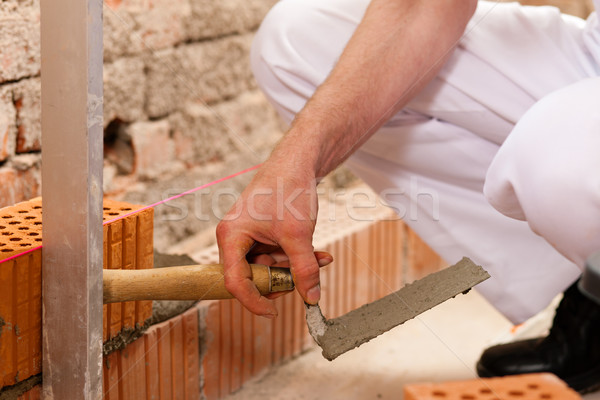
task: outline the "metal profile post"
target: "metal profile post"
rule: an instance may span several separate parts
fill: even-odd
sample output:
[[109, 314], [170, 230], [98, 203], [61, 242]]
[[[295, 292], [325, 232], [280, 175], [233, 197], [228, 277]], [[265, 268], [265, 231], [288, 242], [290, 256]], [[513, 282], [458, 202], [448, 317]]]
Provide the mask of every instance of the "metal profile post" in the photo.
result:
[[41, 0], [42, 116], [43, 164], [42, 168], [43, 226], [43, 398], [48, 399], [102, 399], [102, 196], [103, 125], [102, 120], [102, 0]]

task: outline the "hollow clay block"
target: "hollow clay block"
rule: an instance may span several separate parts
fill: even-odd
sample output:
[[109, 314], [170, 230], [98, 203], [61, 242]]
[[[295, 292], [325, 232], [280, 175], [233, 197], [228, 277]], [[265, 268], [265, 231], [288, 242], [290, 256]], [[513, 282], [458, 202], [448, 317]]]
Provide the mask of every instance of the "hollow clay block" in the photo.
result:
[[547, 373], [530, 374], [493, 378], [474, 379], [465, 381], [438, 383], [411, 384], [404, 387], [404, 400], [410, 400], [489, 400], [493, 399], [498, 400], [581, 400], [581, 396], [569, 387], [555, 375]]
[[[41, 277], [42, 214], [42, 202], [41, 197], [0, 209], [0, 388], [16, 384], [30, 377], [41, 373], [41, 295], [42, 282]], [[105, 234], [104, 252], [105, 268], [109, 265], [114, 268], [152, 268], [153, 264], [152, 243], [153, 213], [152, 209], [144, 210], [124, 218], [119, 218], [142, 207], [126, 203], [104, 200], [104, 221], [113, 221], [104, 226]], [[104, 319], [105, 341], [109, 335], [109, 320], [115, 334], [122, 330], [123, 326], [132, 328], [137, 325], [142, 325], [151, 317], [152, 307], [151, 302], [138, 302], [130, 304], [115, 304], [115, 314], [119, 316], [118, 320], [105, 308]], [[106, 239], [114, 231], [125, 231], [125, 235], [121, 235], [119, 243], [113, 239], [109, 244]]]

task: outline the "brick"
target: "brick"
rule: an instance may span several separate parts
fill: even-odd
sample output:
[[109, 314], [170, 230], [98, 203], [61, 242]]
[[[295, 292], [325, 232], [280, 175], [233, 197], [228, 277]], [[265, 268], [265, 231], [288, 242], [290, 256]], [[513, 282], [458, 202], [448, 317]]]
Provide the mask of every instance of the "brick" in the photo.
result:
[[290, 295], [285, 295], [280, 298], [282, 301], [283, 306], [279, 314], [278, 318], [282, 320], [282, 330], [281, 334], [282, 338], [282, 361], [284, 362], [289, 360], [293, 356], [294, 326], [293, 297]]
[[[3, 361], [0, 365], [0, 388], [15, 384], [41, 372], [41, 251], [39, 249], [0, 265], [0, 357]], [[41, 239], [41, 202], [36, 200], [0, 210], [0, 261], [26, 251], [39, 247]]]
[[[124, 217], [124, 215], [138, 210], [142, 207], [127, 203], [110, 200], [104, 200], [104, 224], [104, 268], [115, 269], [130, 269], [134, 267], [141, 269], [153, 267], [153, 258], [152, 254], [153, 242], [153, 209], [146, 209], [131, 215]], [[143, 325], [152, 315], [152, 301], [136, 302], [112, 303], [105, 305], [106, 315], [106, 323], [104, 327], [103, 337], [107, 340], [116, 336], [124, 329], [133, 329]]]
[[[0, 167], [0, 207], [5, 207], [39, 195], [41, 190], [41, 169], [39, 163], [27, 170], [20, 170], [11, 166]], [[39, 155], [31, 155], [39, 158]]]
[[269, 319], [254, 315], [253, 318], [253, 347], [252, 376], [257, 376], [268, 370], [272, 364], [271, 353], [271, 344], [273, 340], [272, 330], [273, 324]]
[[[154, 212], [146, 212], [137, 214], [136, 227], [137, 231], [136, 238], [136, 264], [138, 269], [142, 269], [153, 268], [154, 264]], [[135, 308], [136, 316], [135, 320], [136, 324], [144, 324], [152, 315], [153, 303], [150, 299], [146, 301], [138, 301]]]
[[231, 308], [231, 323], [230, 327], [231, 333], [231, 356], [230, 379], [230, 386], [229, 391], [232, 392], [238, 391], [242, 384], [242, 372], [243, 350], [243, 338], [244, 330], [242, 318], [242, 307], [239, 302], [235, 301], [230, 302]]
[[185, 353], [184, 349], [185, 345], [183, 334], [183, 320], [181, 316], [170, 319], [169, 330], [171, 342], [171, 355], [172, 391], [172, 399], [183, 399], [185, 395], [185, 374], [183, 368], [181, 368], [184, 364]]
[[231, 314], [232, 300], [221, 301], [220, 310], [220, 324], [221, 322], [220, 331], [220, 390], [221, 394], [229, 394], [231, 391], [232, 359], [232, 319]]
[[144, 106], [145, 86], [144, 61], [140, 58], [131, 57], [127, 58], [121, 58], [111, 63], [105, 63], [103, 72], [104, 80], [104, 128], [113, 120], [118, 120], [122, 122], [132, 122], [145, 119]]
[[161, 120], [159, 121], [137, 122], [131, 125], [127, 129], [127, 133], [131, 138], [135, 156], [134, 166], [136, 175], [142, 179], [153, 179], [170, 170], [175, 159], [174, 154], [174, 145], [170, 137], [170, 126], [168, 120]]
[[[118, 1], [112, 0], [104, 8], [105, 21], [104, 26], [106, 46], [105, 57], [112, 60], [120, 56], [140, 53], [146, 51], [153, 51], [174, 46], [186, 40], [185, 22], [191, 14], [191, 8], [188, 0], [122, 0]], [[116, 32], [107, 34], [106, 30], [116, 28]], [[118, 33], [125, 34], [119, 38]]]
[[299, 354], [303, 351], [303, 347], [306, 335], [308, 335], [308, 330], [305, 322], [305, 317], [304, 313], [305, 311], [304, 302], [298, 293], [292, 293], [287, 296], [293, 297], [292, 298], [294, 317], [293, 316], [294, 325], [294, 330], [292, 346], [292, 356], [295, 356]]
[[[123, 245], [122, 248], [122, 258], [121, 269], [127, 269], [129, 270], [136, 269], [137, 222], [137, 215], [132, 215], [124, 218], [121, 222], [123, 227], [122, 238]], [[122, 302], [122, 323], [123, 329], [134, 329], [136, 324], [136, 306], [134, 301]]]
[[40, 38], [39, 11], [39, 1], [32, 1], [25, 3], [13, 4], [13, 7], [3, 7], [0, 11], [0, 82], [17, 80], [25, 77], [29, 77], [39, 75], [40, 71]]
[[120, 1], [111, 0], [109, 4], [106, 0], [103, 4], [103, 52], [105, 62], [111, 62], [123, 56], [129, 56], [139, 54], [143, 48], [143, 44], [140, 37], [136, 34], [134, 17], [126, 10], [111, 6]]
[[220, 37], [231, 34], [248, 32], [257, 28], [269, 9], [277, 2], [274, 0], [222, 0], [217, 2], [209, 0], [194, 0], [190, 2], [191, 4], [191, 12], [189, 18], [186, 19], [186, 27], [188, 38], [192, 40]]
[[[1, 209], [0, 214], [0, 261], [16, 255], [12, 260], [0, 263], [0, 360], [0, 388], [20, 382], [34, 375], [41, 373], [41, 287], [41, 249], [36, 250], [42, 243], [42, 202], [40, 197], [32, 200]], [[147, 258], [148, 248], [152, 248], [152, 224], [147, 222], [152, 216], [152, 210], [148, 209], [110, 223], [105, 228], [105, 253], [106, 266], [114, 267], [131, 266], [135, 265], [134, 255], [138, 254], [136, 247], [143, 248], [142, 267], [152, 267], [152, 261]], [[108, 338], [111, 327], [113, 335], [119, 333], [123, 325], [132, 329], [136, 324], [143, 324], [151, 315], [151, 309], [146, 306], [137, 313], [135, 303], [105, 307], [106, 313], [102, 318], [106, 318], [104, 337]], [[125, 203], [105, 200], [104, 206], [105, 220], [114, 219], [141, 207]], [[110, 397], [112, 383], [110, 379], [117, 371], [107, 371], [104, 384]], [[147, 227], [151, 232], [138, 235], [136, 230], [138, 226]], [[126, 315], [126, 319], [122, 320], [122, 315]], [[104, 362], [110, 364], [110, 358]], [[22, 252], [34, 250], [26, 254]], [[147, 221], [141, 224], [137, 221]], [[129, 233], [135, 231], [135, 236]], [[120, 368], [115, 363], [114, 368]]]
[[12, 91], [6, 87], [0, 87], [0, 161], [4, 161], [15, 153], [17, 128], [16, 127], [16, 110], [13, 103], [12, 96]]
[[180, 105], [190, 102], [212, 103], [225, 99], [234, 97], [240, 93], [256, 87], [249, 65], [249, 53], [252, 35], [247, 35], [228, 37], [212, 41], [183, 45], [176, 48], [157, 51], [147, 58], [147, 91], [146, 114], [152, 118], [160, 118], [178, 109]]
[[274, 366], [278, 365], [282, 362], [283, 356], [283, 340], [285, 329], [284, 325], [284, 320], [282, 317], [282, 313], [284, 310], [284, 302], [283, 297], [279, 297], [273, 301], [279, 315], [272, 322], [272, 331], [271, 354], [271, 364]]
[[118, 358], [120, 375], [119, 380], [119, 385], [121, 388], [120, 400], [131, 400], [144, 399], [148, 398], [146, 392], [146, 377], [144, 340], [141, 338], [129, 344], [126, 348], [121, 350]]
[[141, 337], [123, 349], [116, 351], [105, 357], [104, 362], [104, 397], [110, 400], [145, 399], [196, 399], [200, 398], [198, 343], [199, 339], [198, 320], [198, 312], [196, 308], [192, 308], [184, 313], [161, 323], [153, 326]]
[[158, 365], [159, 377], [159, 391], [160, 399], [166, 399], [164, 400], [172, 399], [172, 392], [173, 380], [171, 359], [172, 357], [172, 352], [169, 322], [156, 325], [153, 327], [157, 332]]
[[241, 375], [241, 382], [242, 384], [247, 381], [253, 376], [254, 362], [254, 354], [256, 350], [254, 347], [254, 341], [255, 331], [253, 314], [251, 313], [240, 305], [242, 330], [242, 349], [241, 366], [242, 370]]
[[405, 231], [407, 246], [406, 263], [404, 273], [404, 277], [407, 283], [420, 279], [429, 274], [438, 271], [448, 265], [444, 260], [443, 260], [415, 233], [407, 226]]
[[146, 382], [146, 392], [148, 397], [152, 399], [159, 399], [160, 387], [159, 362], [157, 339], [157, 329], [151, 329], [146, 332], [142, 338], [144, 340], [145, 360], [146, 372], [145, 370]]
[[404, 400], [463, 400], [467, 399], [474, 400], [510, 400], [514, 399], [527, 400], [553, 399], [558, 400], [580, 400], [581, 396], [571, 389], [555, 375], [546, 373], [542, 374], [532, 374], [494, 378], [476, 379], [465, 381], [438, 383], [412, 384], [404, 386]]
[[[263, 95], [257, 90], [240, 95], [229, 101], [217, 104], [209, 108], [199, 103], [189, 102], [180, 110], [169, 117], [173, 130], [173, 136], [176, 158], [188, 164], [200, 164], [224, 159], [233, 152], [237, 151], [241, 148], [252, 154], [258, 154], [267, 149], [272, 148], [275, 142], [280, 139], [282, 131], [279, 120]], [[250, 144], [260, 143], [260, 148], [249, 148]], [[211, 142], [211, 147], [205, 144]]]
[[203, 350], [202, 367], [204, 380], [203, 383], [203, 395], [209, 400], [217, 399], [221, 398], [220, 378], [221, 376], [221, 364], [223, 361], [220, 355], [221, 343], [221, 323], [220, 319], [221, 315], [221, 304], [218, 300], [208, 302], [200, 302], [204, 304], [200, 307], [205, 307], [205, 319], [203, 322], [205, 328], [202, 333], [203, 337]]
[[12, 85], [13, 95], [13, 101], [16, 111], [16, 124], [17, 132], [16, 153], [24, 153], [41, 150], [41, 82], [40, 78], [25, 79]]
[[43, 397], [41, 396], [42, 390], [42, 385], [40, 384], [33, 387], [26, 392], [18, 396], [17, 400], [39, 400]]
[[183, 359], [184, 384], [183, 385], [185, 392], [185, 398], [190, 400], [199, 398], [200, 376], [199, 343], [199, 326], [198, 313], [196, 309], [192, 308], [191, 310], [183, 314], [183, 340], [184, 344]]

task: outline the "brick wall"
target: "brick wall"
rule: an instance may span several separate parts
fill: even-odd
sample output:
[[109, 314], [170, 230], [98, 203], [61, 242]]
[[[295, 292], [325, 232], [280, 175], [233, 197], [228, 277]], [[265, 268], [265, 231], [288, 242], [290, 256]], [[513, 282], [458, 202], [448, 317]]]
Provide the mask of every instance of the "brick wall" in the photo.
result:
[[[264, 159], [284, 128], [257, 88], [248, 65], [248, 54], [253, 33], [267, 11], [277, 0], [104, 0], [104, 60], [105, 189], [111, 196], [140, 204], [149, 204], [170, 195], [257, 163]], [[40, 195], [41, 175], [39, 0], [2, 0], [0, 8], [0, 208]], [[181, 203], [176, 207], [157, 208], [156, 246], [162, 250], [195, 232], [212, 229], [220, 213], [206, 212], [211, 205], [196, 196]], [[566, 11], [584, 16], [592, 9], [592, 0], [526, 0], [533, 4], [549, 3], [560, 6]], [[238, 193], [245, 185], [247, 178], [239, 178], [229, 186]], [[224, 212], [232, 200], [224, 197], [218, 206]], [[344, 185], [350, 178], [342, 173], [338, 184]]]
[[[237, 168], [253, 165], [264, 159], [282, 131], [282, 125], [257, 88], [249, 69], [248, 54], [253, 32], [275, 0], [105, 0], [104, 5], [104, 59], [105, 191], [114, 198], [134, 199], [143, 204], [160, 200], [163, 195], [233, 172]], [[0, 173], [0, 208], [39, 195], [41, 187], [41, 162], [39, 0], [5, 0], [0, 3]], [[156, 236], [170, 238], [163, 243], [175, 242], [190, 230], [197, 231], [214, 225], [216, 217], [209, 221], [189, 220], [184, 229], [168, 228]], [[246, 183], [242, 178], [237, 185], [240, 190]], [[250, 143], [254, 148], [247, 151], [245, 143]]]

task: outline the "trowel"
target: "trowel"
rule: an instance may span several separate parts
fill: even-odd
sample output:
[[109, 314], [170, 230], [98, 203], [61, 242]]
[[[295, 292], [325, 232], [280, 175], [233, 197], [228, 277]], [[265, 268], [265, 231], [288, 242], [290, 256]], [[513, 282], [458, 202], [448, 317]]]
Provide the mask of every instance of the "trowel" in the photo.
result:
[[[489, 278], [489, 274], [466, 257], [459, 262], [450, 267], [429, 275], [406, 286], [374, 302], [367, 304], [340, 317], [328, 320], [323, 316], [319, 305], [306, 305], [306, 318], [310, 334], [320, 347], [325, 358], [331, 360], [453, 297], [466, 292], [479, 283]], [[187, 265], [171, 267], [131, 270], [103, 269], [104, 303], [145, 300], [177, 300], [226, 299], [234, 297], [225, 289], [223, 267], [220, 263], [210, 265]], [[270, 293], [293, 290], [294, 286], [290, 270], [286, 268], [270, 267], [263, 265], [251, 264], [252, 280], [263, 295]]]
[[362, 306], [342, 316], [332, 319], [326, 319], [323, 315], [319, 306], [306, 304], [306, 318], [310, 334], [318, 345], [322, 348], [322, 353], [325, 358], [331, 361], [342, 354], [363, 344], [410, 319], [459, 294], [467, 292], [474, 286], [491, 277], [484, 269], [465, 257], [455, 265], [431, 274], [423, 278], [405, 286], [399, 290], [371, 303]]

